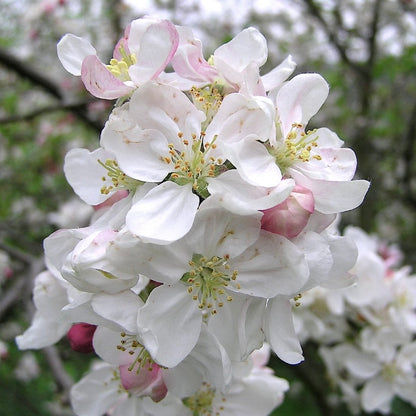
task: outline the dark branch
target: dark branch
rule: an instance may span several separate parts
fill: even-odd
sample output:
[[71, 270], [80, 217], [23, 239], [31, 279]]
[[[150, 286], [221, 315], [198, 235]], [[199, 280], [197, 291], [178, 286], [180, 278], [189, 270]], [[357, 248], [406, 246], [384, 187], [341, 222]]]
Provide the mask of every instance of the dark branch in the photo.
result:
[[24, 114], [11, 116], [3, 118], [0, 118], [0, 125], [8, 124], [13, 123], [25, 121], [29, 121], [39, 116], [50, 113], [61, 111], [68, 111], [73, 112], [78, 111], [83, 112], [87, 111], [87, 105], [95, 101], [94, 99], [89, 102], [84, 102], [69, 104], [65, 104], [51, 105], [40, 108], [28, 113]]
[[[0, 64], [4, 66], [9, 70], [13, 71], [23, 78], [27, 79], [33, 84], [38, 86], [55, 98], [63, 103], [62, 106], [65, 106], [65, 99], [64, 95], [58, 86], [48, 78], [36, 71], [26, 63], [20, 60], [6, 51], [0, 48]], [[103, 127], [101, 123], [94, 120], [89, 117], [86, 111], [78, 106], [74, 106], [69, 108], [72, 113], [85, 122], [86, 125], [100, 133]]]
[[338, 52], [342, 61], [355, 72], [362, 76], [366, 74], [362, 66], [352, 61], [349, 57], [347, 53], [347, 49], [340, 41], [336, 32], [331, 28], [329, 23], [325, 19], [322, 14], [317, 4], [312, 0], [303, 0], [308, 10], [309, 14], [313, 17], [319, 22], [327, 36], [330, 42], [331, 42]]
[[27, 79], [34, 84], [39, 86], [51, 95], [59, 100], [63, 100], [64, 96], [58, 87], [48, 78], [39, 73], [31, 68], [28, 64], [23, 62], [11, 54], [4, 50], [0, 48], [0, 64], [13, 71], [23, 78]]

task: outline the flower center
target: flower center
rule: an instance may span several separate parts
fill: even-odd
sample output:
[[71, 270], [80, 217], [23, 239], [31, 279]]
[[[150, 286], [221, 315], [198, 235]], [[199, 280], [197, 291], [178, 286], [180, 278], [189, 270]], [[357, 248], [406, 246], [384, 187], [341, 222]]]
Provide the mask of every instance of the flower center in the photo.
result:
[[202, 130], [205, 130], [208, 125], [209, 125], [216, 114], [222, 102], [223, 98], [221, 93], [224, 88], [220, 85], [215, 83], [208, 86], [201, 88], [192, 87], [190, 91], [194, 105], [200, 110], [204, 112], [206, 116], [206, 120], [202, 124]]
[[383, 378], [388, 382], [392, 383], [397, 376], [399, 372], [394, 362], [390, 362], [392, 363], [387, 363], [383, 366], [382, 373]]
[[294, 123], [286, 138], [283, 140], [279, 140], [275, 146], [269, 144], [267, 145], [269, 153], [274, 157], [283, 175], [287, 170], [287, 169], [297, 162], [308, 162], [312, 159], [321, 160], [321, 156], [317, 154], [313, 154], [312, 150], [318, 146], [316, 142], [317, 137], [311, 138], [311, 137], [315, 132], [315, 130], [305, 132], [302, 124]]
[[120, 46], [119, 50], [122, 57], [121, 61], [114, 58], [110, 59], [110, 64], [105, 66], [115, 77], [124, 82], [130, 80], [130, 76], [128, 70], [130, 66], [135, 64], [137, 60], [135, 54], [127, 54], [123, 46]]
[[[185, 406], [189, 408], [194, 416], [214, 416], [212, 405], [213, 400], [215, 396], [215, 390], [211, 388], [209, 384], [204, 383], [202, 388], [196, 393], [192, 396], [184, 399], [183, 402]], [[214, 415], [220, 415], [217, 411]]]
[[110, 185], [104, 184], [101, 188], [100, 192], [106, 195], [113, 191], [117, 189], [120, 190], [124, 189], [130, 191], [135, 190], [138, 186], [144, 183], [128, 176], [119, 168], [117, 161], [111, 159], [107, 159], [104, 164], [99, 158], [98, 162], [107, 172], [107, 177], [105, 176], [102, 177], [102, 181], [106, 182], [110, 179]]
[[152, 371], [152, 366], [154, 362], [151, 356], [145, 348], [138, 341], [135, 335], [126, 334], [125, 332], [121, 332], [121, 337], [120, 344], [117, 345], [117, 349], [123, 352], [128, 352], [131, 356], [135, 356], [135, 358], [127, 370], [132, 371], [134, 369], [138, 374], [142, 368], [145, 367], [150, 371]]
[[188, 285], [188, 291], [192, 296], [193, 300], [200, 302], [198, 307], [214, 315], [217, 313], [217, 308], [221, 308], [224, 304], [224, 301], [232, 302], [232, 296], [226, 293], [226, 289], [232, 282], [237, 290], [241, 285], [234, 283], [237, 278], [238, 273], [237, 269], [231, 272], [227, 254], [224, 258], [214, 256], [209, 259], [199, 254], [194, 254], [189, 264], [191, 266], [191, 270], [185, 274], [181, 279], [184, 283]]
[[183, 133], [178, 133], [179, 138], [182, 140], [183, 148], [181, 151], [177, 150], [173, 144], [168, 144], [168, 156], [162, 157], [162, 161], [173, 165], [173, 171], [170, 176], [170, 180], [180, 185], [185, 185], [191, 183], [194, 191], [203, 198], [207, 198], [209, 195], [207, 188], [207, 178], [216, 176], [218, 174], [220, 167], [223, 163], [222, 159], [209, 156], [210, 151], [216, 148], [215, 139], [208, 143], [204, 143], [205, 132], [201, 132], [199, 139], [194, 133], [191, 140], [183, 139]]

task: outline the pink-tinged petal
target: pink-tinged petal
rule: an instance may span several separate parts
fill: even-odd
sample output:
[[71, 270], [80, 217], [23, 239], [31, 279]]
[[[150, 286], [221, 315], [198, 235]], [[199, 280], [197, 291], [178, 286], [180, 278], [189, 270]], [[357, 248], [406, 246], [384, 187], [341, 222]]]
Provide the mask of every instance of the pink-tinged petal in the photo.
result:
[[266, 63], [268, 53], [266, 40], [262, 34], [256, 29], [251, 27], [242, 31], [229, 42], [219, 47], [214, 53], [214, 63], [219, 73], [231, 83], [240, 83], [243, 79], [243, 73], [250, 64], [254, 63], [259, 67]]
[[[136, 54], [137, 62], [129, 68], [129, 73], [132, 80], [136, 85], [141, 85], [150, 80], [155, 79], [164, 70], [171, 60], [177, 49], [179, 40], [179, 36], [174, 25], [170, 22], [166, 20], [150, 25], [143, 34], [140, 43], [140, 47]], [[134, 30], [132, 26], [131, 32]]]
[[201, 124], [205, 119], [205, 114], [197, 109], [183, 92], [176, 88], [169, 86], [151, 83], [147, 83], [135, 91], [131, 98], [129, 106], [130, 118], [135, 121], [143, 129], [158, 130], [166, 139], [168, 143], [173, 143], [177, 150], [184, 147], [182, 140], [179, 139], [178, 133], [183, 133], [183, 138], [191, 140], [193, 133], [199, 137], [201, 128]]
[[158, 244], [168, 244], [184, 236], [191, 229], [199, 203], [199, 198], [192, 191], [191, 184], [183, 186], [178, 185], [169, 181], [161, 184], [149, 192], [142, 199], [135, 203], [129, 212], [126, 217], [126, 224], [129, 231], [138, 236], [145, 242], [150, 242]]
[[104, 64], [100, 61], [96, 55], [89, 55], [83, 60], [81, 71], [81, 78], [87, 90], [96, 97], [104, 99], [114, 99], [131, 94], [134, 89], [132, 86], [129, 86], [115, 77]]
[[132, 54], [131, 53], [128, 44], [129, 34], [130, 36], [131, 23], [125, 28], [124, 35], [117, 43], [114, 49], [113, 53], [113, 57], [119, 61], [123, 59], [123, 55], [121, 54], [121, 50], [125, 50], [123, 51], [128, 55]]
[[103, 185], [111, 185], [111, 181], [106, 182], [101, 179], [107, 176], [107, 171], [98, 161], [104, 162], [108, 159], [115, 159], [113, 154], [101, 148], [97, 149], [92, 152], [86, 149], [77, 148], [69, 151], [65, 157], [64, 172], [67, 180], [78, 196], [88, 204], [93, 205], [101, 204], [109, 198], [114, 193], [105, 194], [100, 192]]
[[268, 73], [262, 76], [261, 79], [265, 90], [268, 91], [280, 86], [293, 72], [295, 70], [296, 64], [292, 58], [290, 54], [283, 62]]
[[67, 34], [58, 42], [57, 47], [57, 51], [58, 57], [66, 70], [73, 75], [77, 76], [81, 76], [81, 69], [83, 61], [86, 57], [92, 55], [96, 55], [96, 51], [94, 47], [86, 40], [82, 38], [76, 36], [72, 34]]
[[161, 400], [167, 395], [167, 389], [165, 383], [164, 385], [162, 370], [156, 363], [152, 364], [145, 364], [141, 367], [137, 368], [138, 366], [133, 367], [130, 365], [121, 365], [119, 368], [121, 383], [124, 389], [137, 396], [149, 396], [156, 402]]
[[96, 325], [92, 325], [87, 323], [79, 323], [73, 325], [67, 334], [70, 344], [71, 348], [75, 351], [83, 353], [89, 353], [94, 351], [93, 343], [92, 342], [94, 333], [97, 327]]
[[232, 144], [245, 139], [249, 135], [256, 135], [258, 140], [265, 141], [270, 137], [270, 133], [274, 124], [275, 109], [271, 101], [264, 97], [248, 97], [242, 94], [236, 93], [226, 95], [217, 113], [208, 127], [206, 131], [206, 137], [210, 138], [218, 135], [218, 143], [221, 141]]
[[318, 74], [300, 74], [289, 81], [281, 87], [277, 94], [276, 103], [282, 131], [284, 137], [286, 137], [292, 127], [292, 123], [299, 123], [306, 125], [312, 116], [316, 114], [328, 96], [329, 88], [325, 80]]
[[297, 364], [304, 359], [301, 346], [294, 329], [291, 304], [288, 299], [281, 297], [277, 297], [269, 300], [266, 310], [265, 326], [264, 330], [265, 330], [266, 337], [272, 349], [277, 355], [282, 360], [289, 364]]
[[170, 367], [174, 367], [187, 357], [197, 343], [200, 334], [202, 322], [202, 314], [198, 307], [198, 302], [194, 301], [189, 293], [185, 285], [180, 282], [173, 286], [162, 285], [154, 289], [149, 296], [145, 305], [139, 310], [137, 320], [138, 330], [144, 345], [151, 355], [153, 359], [163, 366]]
[[321, 213], [328, 214], [338, 213], [350, 210], [359, 206], [362, 202], [368, 190], [370, 184], [367, 180], [340, 181], [313, 180], [298, 172], [293, 169], [289, 169], [291, 175], [296, 182], [312, 191], [315, 201], [315, 209]]
[[130, 193], [126, 190], [119, 190], [121, 191], [117, 191], [110, 197], [105, 201], [94, 206], [94, 210], [98, 211], [102, 209], [111, 207], [114, 204], [122, 199], [126, 198], [129, 194]]
[[[308, 162], [301, 162], [296, 164], [296, 169], [303, 173], [311, 179], [316, 179], [336, 181], [348, 181], [352, 179], [355, 173], [357, 163], [355, 154], [353, 150], [348, 148], [322, 148], [311, 151], [312, 156]], [[315, 154], [319, 155], [319, 160], [313, 157]]]
[[208, 190], [212, 196], [211, 199], [232, 212], [243, 215], [251, 213], [254, 211], [267, 209], [283, 202], [290, 194], [296, 183], [291, 179], [284, 179], [275, 187], [263, 187], [251, 185], [242, 179], [236, 169], [225, 172], [213, 179], [209, 180]]
[[296, 185], [289, 197], [285, 201], [278, 205], [262, 212], [264, 213], [262, 220], [262, 228], [270, 232], [282, 235], [288, 238], [294, 238], [305, 228], [314, 209], [314, 200], [312, 192], [305, 188], [299, 185]]
[[215, 78], [218, 74], [215, 68], [209, 64], [204, 58], [202, 52], [202, 45], [200, 40], [195, 38], [191, 29], [186, 27], [176, 27], [179, 34], [179, 45], [175, 55], [172, 60], [172, 65], [176, 73], [180, 76], [193, 81], [198, 82], [204, 81], [207, 82], [213, 82]]

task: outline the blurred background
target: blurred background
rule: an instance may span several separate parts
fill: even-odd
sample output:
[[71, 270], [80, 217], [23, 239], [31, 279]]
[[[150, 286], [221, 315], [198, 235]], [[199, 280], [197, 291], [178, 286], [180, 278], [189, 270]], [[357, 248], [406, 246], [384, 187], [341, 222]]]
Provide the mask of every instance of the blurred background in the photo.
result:
[[[364, 203], [360, 208], [343, 216], [341, 225], [354, 224], [402, 248], [405, 264], [416, 264], [416, 0], [201, 0], [0, 0], [0, 413], [5, 416], [27, 415], [72, 415], [67, 399], [69, 387], [87, 370], [91, 357], [76, 355], [65, 340], [43, 351], [23, 352], [17, 350], [13, 338], [29, 326], [33, 310], [30, 300], [33, 278], [43, 269], [42, 240], [58, 228], [71, 228], [87, 224], [92, 210], [76, 197], [63, 176], [63, 157], [71, 147], [96, 148], [103, 125], [114, 103], [98, 100], [87, 93], [79, 79], [65, 72], [56, 56], [56, 43], [67, 32], [90, 39], [103, 62], [109, 61], [115, 44], [131, 20], [146, 15], [168, 18], [176, 24], [190, 26], [203, 43], [206, 59], [221, 44], [229, 40], [245, 27], [254, 26], [264, 34], [268, 42], [269, 60], [263, 69], [266, 73], [290, 54], [297, 63], [296, 73], [319, 72], [330, 84], [330, 97], [308, 127], [325, 126], [335, 131], [358, 156], [357, 177], [369, 180], [372, 185]], [[323, 398], [328, 388], [318, 377], [323, 370], [313, 350], [305, 346], [305, 363], [292, 367], [271, 359], [277, 375], [290, 379], [291, 389], [284, 403], [273, 415], [349, 415], [343, 407], [332, 411]]]

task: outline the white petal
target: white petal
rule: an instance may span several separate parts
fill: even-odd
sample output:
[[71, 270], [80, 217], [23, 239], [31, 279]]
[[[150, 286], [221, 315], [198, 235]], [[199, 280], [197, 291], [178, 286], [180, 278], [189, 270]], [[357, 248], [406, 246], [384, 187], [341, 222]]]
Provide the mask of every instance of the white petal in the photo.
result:
[[219, 207], [211, 208], [206, 208], [202, 205], [196, 216], [194, 225], [189, 233], [184, 239], [191, 253], [197, 253], [202, 254], [206, 257], [216, 256], [223, 257], [227, 255], [232, 258], [238, 255], [257, 240], [260, 231], [261, 223], [261, 213], [256, 212], [249, 216], [233, 214]]
[[76, 76], [81, 76], [81, 71], [82, 63], [85, 57], [91, 55], [96, 55], [96, 51], [94, 47], [86, 40], [82, 38], [76, 36], [72, 34], [67, 34], [57, 43], [57, 51], [58, 57], [66, 70], [72, 74]]
[[365, 385], [362, 391], [361, 401], [363, 408], [366, 412], [371, 413], [378, 410], [383, 410], [386, 408], [390, 408], [390, 403], [394, 395], [393, 386], [381, 377], [377, 377], [377, 378], [369, 380]]
[[231, 360], [236, 361], [246, 360], [249, 354], [255, 349], [260, 347], [264, 340], [264, 334], [262, 330], [262, 324], [265, 307], [265, 300], [237, 294], [232, 294], [232, 301], [225, 303], [223, 307], [219, 308], [216, 315], [212, 316], [209, 321], [208, 328], [219, 340], [226, 350]]
[[179, 364], [190, 353], [197, 343], [200, 334], [202, 321], [202, 315], [197, 303], [188, 292], [184, 284], [178, 283], [177, 285], [171, 286], [163, 285], [156, 288], [152, 291], [143, 308], [139, 310], [137, 322], [139, 332], [146, 348], [152, 356], [160, 365], [168, 367], [173, 367]]
[[131, 98], [130, 105], [130, 115], [131, 119], [136, 121], [140, 128], [147, 129], [154, 129], [160, 131], [166, 138], [169, 143], [176, 145], [182, 144], [178, 137], [178, 133], [183, 133], [183, 139], [192, 140], [192, 134], [199, 136], [201, 128], [201, 122], [205, 120], [205, 114], [197, 109], [183, 92], [171, 86], [148, 83], [135, 91]]
[[192, 258], [193, 251], [189, 251], [189, 248], [180, 241], [165, 245], [148, 243], [144, 243], [138, 238], [128, 233], [119, 233], [118, 237], [107, 252], [109, 260], [112, 263], [123, 272], [131, 273], [142, 274], [153, 280], [164, 283], [171, 284], [176, 283], [190, 268], [188, 261]]
[[303, 361], [302, 350], [294, 329], [290, 300], [282, 297], [276, 297], [276, 298], [269, 300], [266, 311], [265, 328], [266, 337], [272, 348], [278, 357], [289, 364], [296, 364]]
[[[96, 329], [94, 333], [93, 340], [93, 344], [95, 352], [98, 356], [108, 363], [115, 366], [130, 364], [132, 363], [132, 357], [127, 350], [125, 352], [116, 347], [121, 344], [122, 337], [121, 336], [121, 330], [112, 330], [103, 325], [99, 325]], [[136, 315], [133, 317], [136, 318]]]
[[95, 312], [103, 317], [116, 323], [129, 332], [134, 332], [136, 328], [137, 312], [140, 307], [143, 306], [143, 301], [131, 291], [124, 291], [119, 293], [114, 294], [100, 293], [93, 296], [91, 303], [92, 307]]
[[218, 147], [220, 147], [220, 142], [232, 144], [244, 139], [249, 135], [255, 135], [258, 140], [264, 141], [268, 139], [273, 128], [275, 111], [272, 101], [264, 97], [248, 97], [242, 94], [236, 93], [226, 95], [217, 113], [206, 130], [206, 137], [211, 138], [217, 135]]
[[230, 382], [232, 374], [231, 369], [231, 363], [223, 347], [216, 338], [208, 330], [205, 325], [202, 325], [200, 337], [195, 347], [188, 356], [179, 365], [164, 372], [163, 378], [170, 393], [182, 398], [191, 396], [198, 390], [204, 381], [208, 383], [215, 389], [222, 390]]
[[165, 137], [157, 130], [142, 130], [138, 128], [127, 131], [118, 132], [113, 130], [111, 124], [107, 123], [101, 135], [101, 144], [109, 151], [115, 154], [120, 168], [129, 176], [135, 179], [146, 182], [161, 182], [173, 169], [172, 164], [167, 164], [162, 158], [169, 155], [168, 143]]
[[[110, 185], [110, 181], [108, 181], [107, 171], [103, 166], [98, 163], [99, 159], [103, 164], [108, 159], [114, 159], [114, 155], [101, 148], [97, 149], [91, 153], [88, 149], [77, 148], [69, 151], [65, 158], [64, 170], [66, 178], [71, 186], [80, 198], [90, 205], [96, 205], [105, 201], [113, 193], [105, 194], [100, 192], [103, 185]], [[101, 180], [104, 177], [106, 181]]]
[[274, 157], [270, 155], [266, 148], [262, 143], [258, 142], [256, 137], [252, 140], [246, 139], [228, 146], [226, 145], [228, 159], [236, 168], [243, 179], [252, 185], [266, 187], [274, 187], [278, 185], [281, 180], [282, 176], [281, 172], [275, 161]]
[[157, 77], [165, 68], [173, 56], [177, 48], [178, 44], [179, 36], [173, 24], [166, 20], [155, 23], [148, 27], [141, 36], [139, 49], [133, 47], [135, 35], [136, 24], [139, 20], [135, 20], [131, 25], [129, 41], [129, 49], [136, 54], [137, 62], [129, 68], [129, 73], [132, 80], [136, 85], [141, 85], [148, 81]]
[[236, 282], [241, 286], [240, 292], [259, 297], [270, 298], [279, 295], [286, 295], [290, 296], [299, 292], [309, 275], [309, 270], [302, 251], [297, 248], [293, 243], [284, 237], [263, 230], [257, 242], [250, 247], [236, 259], [231, 259], [230, 264], [233, 268], [238, 270], [238, 274]]
[[255, 62], [259, 68], [266, 62], [268, 53], [266, 40], [262, 34], [256, 29], [251, 27], [242, 31], [229, 42], [219, 47], [214, 53], [214, 64], [217, 69], [226, 79], [232, 83], [238, 83], [242, 81], [242, 73], [250, 63]]
[[312, 179], [339, 181], [348, 181], [352, 179], [355, 173], [357, 163], [355, 154], [352, 149], [344, 148], [317, 148], [317, 150], [310, 152], [320, 156], [319, 160], [313, 157], [307, 162], [302, 162], [296, 163], [296, 169]]
[[295, 70], [296, 64], [292, 58], [290, 54], [283, 62], [268, 73], [262, 76], [261, 78], [264, 87], [267, 92], [275, 88], [280, 86], [282, 82], [286, 80], [293, 72]]
[[350, 210], [359, 206], [363, 201], [370, 184], [367, 180], [337, 181], [315, 180], [309, 178], [301, 173], [291, 169], [290, 173], [297, 183], [307, 188], [312, 191], [315, 201], [315, 209], [321, 213], [328, 214], [338, 213]]
[[239, 214], [247, 214], [259, 210], [267, 209], [275, 206], [281, 203], [289, 196], [296, 183], [291, 179], [281, 180], [278, 186], [269, 188], [251, 185], [242, 179], [237, 170], [229, 170], [217, 177], [209, 180], [208, 190], [212, 196], [213, 202], [215, 197], [216, 202], [232, 212]]
[[110, 366], [102, 366], [104, 367], [92, 371], [88, 374], [72, 387], [71, 392], [71, 403], [77, 416], [101, 416], [107, 412], [116, 403], [120, 400], [127, 400], [127, 393], [122, 393], [119, 388], [119, 380], [114, 377], [114, 368]]
[[126, 224], [128, 229], [134, 234], [138, 236], [145, 242], [151, 242], [159, 244], [167, 244], [176, 240], [184, 236], [191, 229], [199, 203], [199, 199], [196, 195], [192, 193], [191, 185], [181, 186], [169, 181], [163, 183], [150, 191], [146, 196], [133, 205], [126, 217]]
[[293, 123], [300, 123], [306, 125], [312, 116], [316, 114], [328, 96], [329, 88], [325, 80], [319, 74], [300, 74], [292, 79], [282, 86], [277, 95], [276, 102], [280, 119], [283, 135], [286, 137], [291, 128]]

